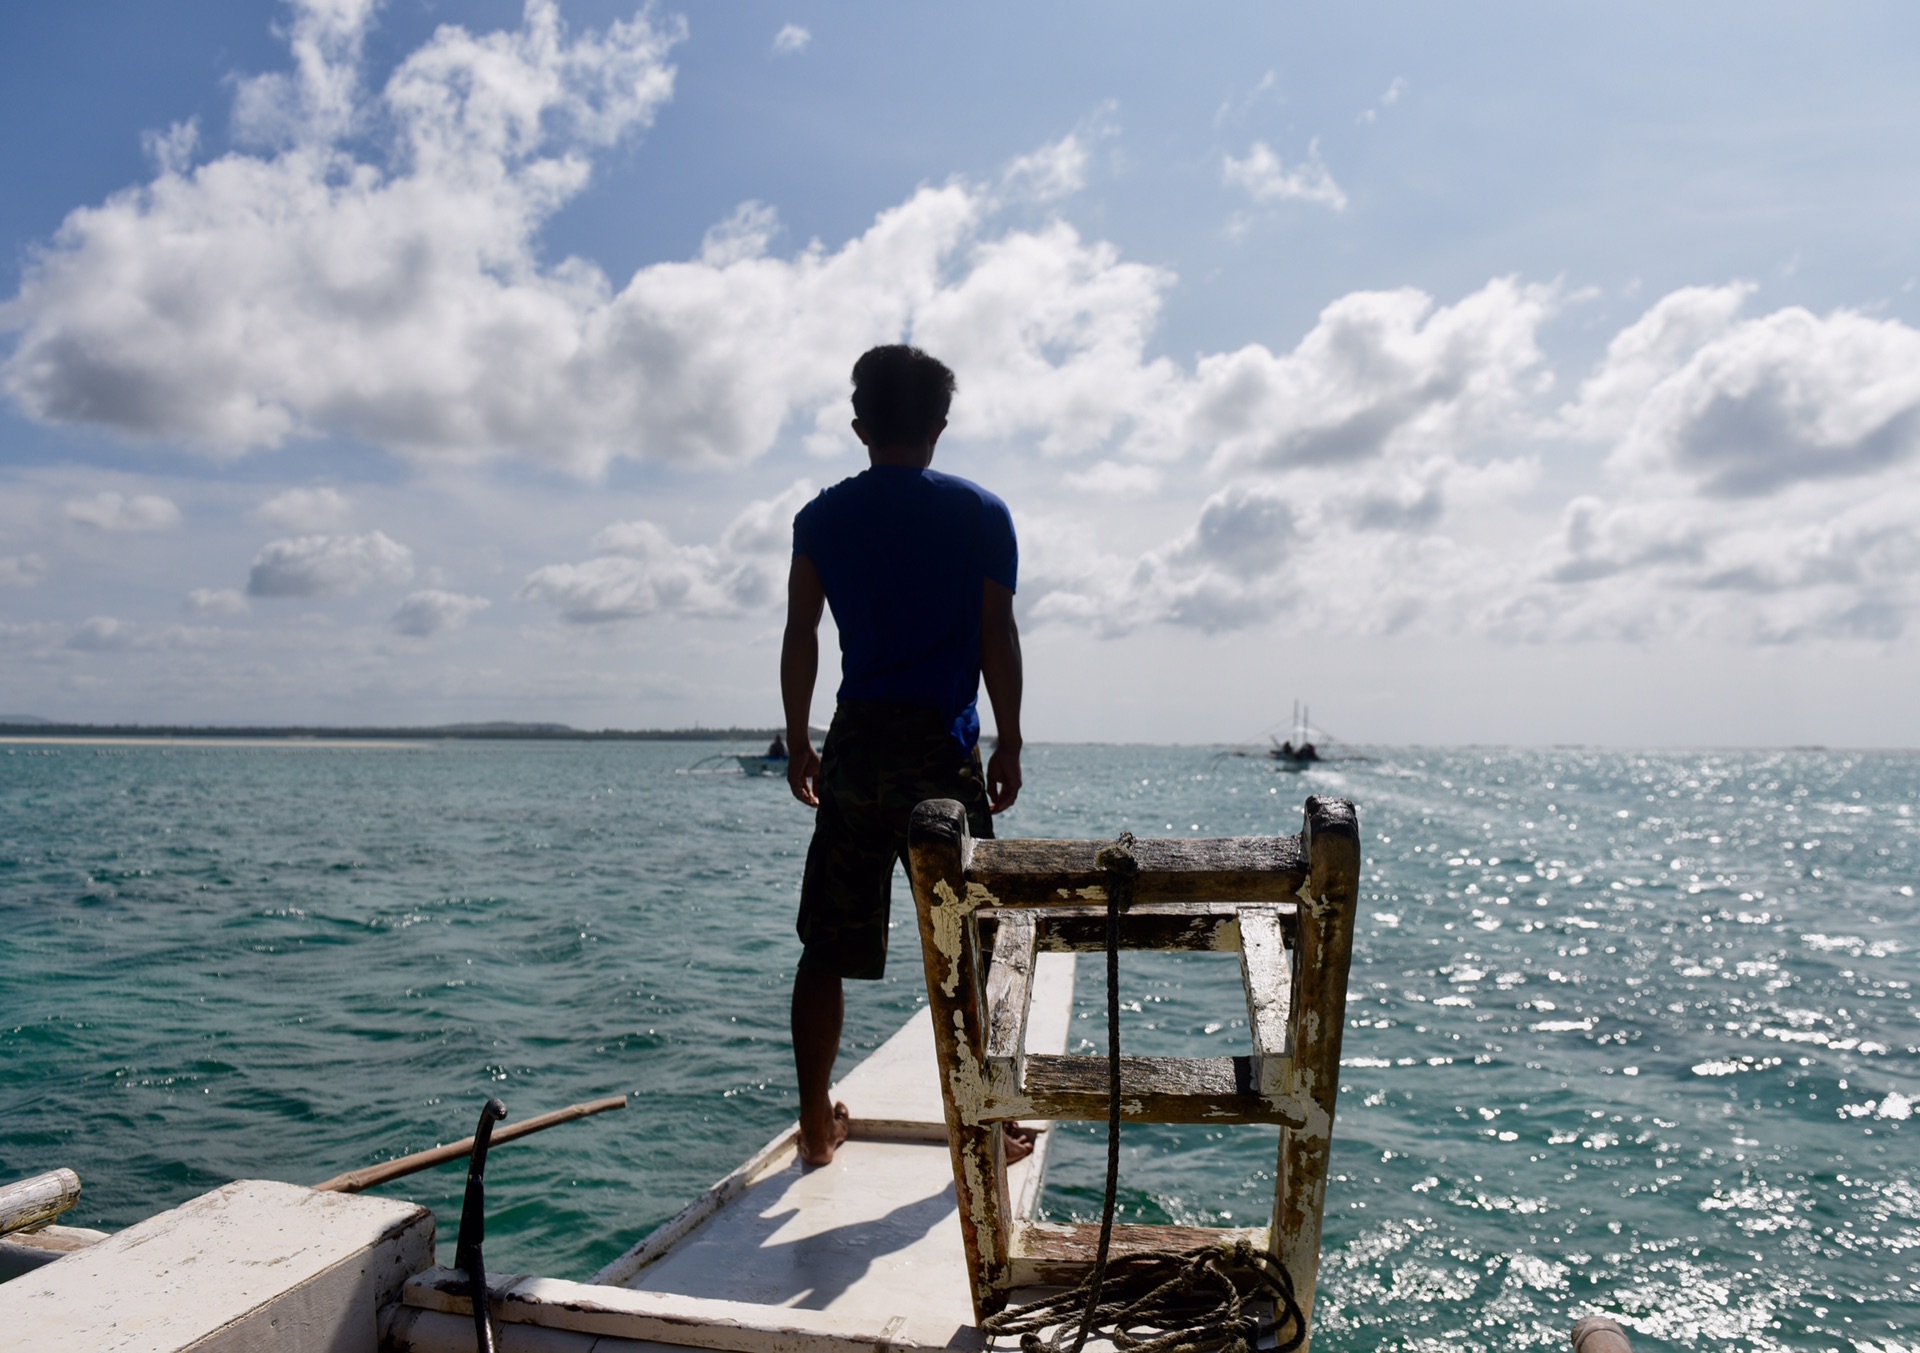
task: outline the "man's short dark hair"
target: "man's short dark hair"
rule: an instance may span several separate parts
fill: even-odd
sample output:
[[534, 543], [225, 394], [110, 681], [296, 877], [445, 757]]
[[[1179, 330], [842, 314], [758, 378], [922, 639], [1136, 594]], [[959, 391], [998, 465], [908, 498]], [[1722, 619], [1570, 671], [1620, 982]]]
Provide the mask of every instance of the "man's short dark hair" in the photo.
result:
[[872, 445], [883, 448], [919, 444], [931, 437], [946, 417], [956, 385], [954, 373], [942, 363], [914, 346], [896, 344], [874, 347], [861, 356], [852, 369], [854, 411]]

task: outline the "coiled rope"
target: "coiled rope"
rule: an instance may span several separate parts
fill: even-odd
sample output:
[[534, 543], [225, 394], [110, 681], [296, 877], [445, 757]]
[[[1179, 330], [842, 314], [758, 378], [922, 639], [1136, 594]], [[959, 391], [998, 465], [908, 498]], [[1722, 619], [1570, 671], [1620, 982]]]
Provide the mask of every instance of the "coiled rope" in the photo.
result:
[[[1206, 1245], [1184, 1252], [1144, 1252], [1124, 1257], [1108, 1269], [1116, 1200], [1121, 1128], [1119, 990], [1120, 915], [1131, 906], [1139, 865], [1133, 854], [1135, 836], [1126, 831], [1096, 854], [1096, 865], [1107, 875], [1106, 972], [1109, 1090], [1107, 1165], [1101, 1228], [1093, 1267], [1086, 1280], [1071, 1290], [989, 1316], [980, 1323], [984, 1334], [1018, 1336], [1022, 1353], [1079, 1353], [1096, 1331], [1126, 1353], [1251, 1353], [1257, 1349], [1288, 1353], [1304, 1344], [1307, 1327], [1287, 1269], [1243, 1240], [1231, 1245]], [[1271, 1301], [1272, 1315], [1255, 1313]]]

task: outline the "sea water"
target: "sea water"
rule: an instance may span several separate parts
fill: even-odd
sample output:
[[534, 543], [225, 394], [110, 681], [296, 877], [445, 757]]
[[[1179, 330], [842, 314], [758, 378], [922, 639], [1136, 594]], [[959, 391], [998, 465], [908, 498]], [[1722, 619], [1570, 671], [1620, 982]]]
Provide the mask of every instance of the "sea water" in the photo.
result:
[[[1321, 1273], [1316, 1350], [1559, 1348], [1576, 1313], [1605, 1309], [1636, 1330], [1635, 1349], [1847, 1349], [1883, 1353], [1920, 1348], [1920, 965], [1914, 961], [1920, 759], [1896, 753], [1377, 749], [1297, 775], [1204, 748], [1045, 746], [1028, 750], [1027, 786], [1002, 835], [1187, 837], [1295, 832], [1308, 792], [1355, 800], [1365, 856]], [[501, 1147], [489, 1163], [488, 1259], [492, 1268], [586, 1278], [780, 1130], [795, 1114], [786, 1026], [797, 881], [811, 820], [778, 779], [681, 774], [711, 746], [529, 742], [364, 747], [18, 746], [0, 749], [0, 1180], [68, 1165], [86, 1184], [76, 1223], [116, 1229], [238, 1176], [310, 1181], [468, 1135], [489, 1094], [520, 1116], [624, 1092], [632, 1106]], [[1118, 1205], [1123, 1220], [1257, 1225], [1274, 1189], [1272, 1130], [1129, 1126]], [[1128, 955], [1121, 973], [1127, 1051], [1209, 1056], [1247, 1050], [1237, 965], [1216, 955]], [[888, 978], [850, 989], [843, 1071], [892, 1032], [923, 1000], [910, 902], [899, 883]], [[1044, 1205], [1055, 1218], [1094, 1218], [1102, 1205], [1103, 1125], [1062, 1127]], [[456, 1166], [381, 1188], [435, 1208], [449, 1254], [464, 1176]], [[1105, 1047], [1099, 963], [1082, 964], [1073, 1040], [1082, 1052]]]

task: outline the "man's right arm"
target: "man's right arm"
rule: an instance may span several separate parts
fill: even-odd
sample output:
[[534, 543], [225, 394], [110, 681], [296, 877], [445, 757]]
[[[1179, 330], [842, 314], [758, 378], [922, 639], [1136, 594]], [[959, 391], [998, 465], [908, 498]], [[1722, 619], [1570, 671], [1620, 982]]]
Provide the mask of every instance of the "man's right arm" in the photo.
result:
[[804, 555], [796, 555], [791, 564], [788, 588], [788, 611], [780, 662], [780, 676], [789, 758], [788, 779], [793, 796], [811, 807], [818, 807], [819, 756], [811, 743], [809, 721], [819, 662], [818, 626], [825, 607], [824, 588], [813, 562]]

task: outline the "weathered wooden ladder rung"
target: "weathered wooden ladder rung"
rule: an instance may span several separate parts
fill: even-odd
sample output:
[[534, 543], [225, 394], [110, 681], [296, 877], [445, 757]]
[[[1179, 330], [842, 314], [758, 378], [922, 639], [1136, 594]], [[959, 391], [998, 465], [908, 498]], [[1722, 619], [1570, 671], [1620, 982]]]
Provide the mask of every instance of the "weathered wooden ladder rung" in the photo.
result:
[[[1280, 905], [1163, 904], [1153, 909], [1137, 908], [1121, 919], [1122, 948], [1200, 951], [1239, 950], [1255, 1054], [1248, 1056], [1193, 1058], [1123, 1057], [1123, 1119], [1146, 1122], [1193, 1121], [1303, 1125], [1305, 1109], [1289, 1100], [1291, 1065], [1288, 1018], [1293, 965], [1286, 943], [1287, 924], [1297, 919]], [[1090, 917], [1086, 908], [1003, 911], [997, 914], [986, 992], [986, 1100], [978, 1114], [983, 1121], [1023, 1119], [1103, 1121], [1107, 1118], [1109, 1071], [1105, 1057], [1026, 1055], [1024, 1048], [1035, 956], [1041, 948], [1104, 949], [1105, 908]], [[1059, 944], [1043, 947], [1041, 933], [1050, 931]]]
[[[1245, 1240], [1271, 1253], [1292, 1275], [1303, 1312], [1311, 1313], [1359, 871], [1358, 824], [1347, 801], [1309, 798], [1298, 837], [1136, 841], [1131, 903], [1118, 920], [1122, 949], [1237, 952], [1245, 991], [1251, 1055], [1203, 1058], [1123, 1057], [1121, 1109], [1127, 1121], [1279, 1124], [1279, 1187], [1272, 1221], [1263, 1229], [1115, 1226], [1113, 1254], [1160, 1252]], [[911, 864], [963, 1231], [977, 1316], [999, 1310], [1016, 1287], [1078, 1282], [1090, 1266], [1099, 1227], [1014, 1222], [1009, 1215], [1001, 1122], [1016, 1119], [1105, 1121], [1110, 1073], [1105, 1057], [1027, 1055], [1025, 1044], [1035, 965], [1041, 951], [1100, 952], [1106, 948], [1108, 874], [1097, 864], [1098, 841], [973, 841], [959, 804], [933, 800], [916, 808], [910, 833]]]

